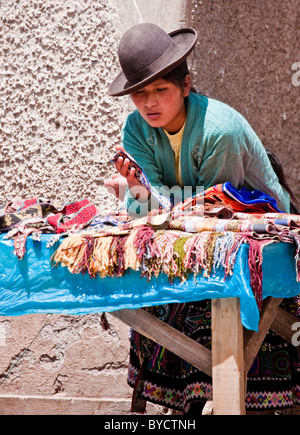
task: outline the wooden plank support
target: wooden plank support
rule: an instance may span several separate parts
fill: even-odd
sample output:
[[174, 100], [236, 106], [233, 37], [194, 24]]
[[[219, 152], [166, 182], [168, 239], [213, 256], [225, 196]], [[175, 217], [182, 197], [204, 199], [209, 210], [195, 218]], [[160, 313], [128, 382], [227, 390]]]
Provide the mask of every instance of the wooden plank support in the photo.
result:
[[246, 330], [244, 330], [244, 347], [245, 369], [246, 375], [250, 369], [257, 354], [275, 318], [277, 316], [278, 308], [283, 299], [269, 297], [264, 300], [260, 316], [259, 328], [258, 332]]
[[203, 415], [213, 415], [213, 401], [207, 401], [203, 409], [202, 414]]
[[297, 317], [287, 312], [283, 309], [282, 308], [278, 308], [277, 314], [272, 323], [270, 329], [278, 335], [285, 339], [285, 340], [291, 344], [295, 344], [292, 341], [293, 335], [295, 334], [295, 330], [293, 330], [293, 325], [298, 322], [300, 321]]
[[133, 310], [127, 309], [112, 312], [109, 314], [122, 321], [133, 329], [167, 349], [185, 360], [203, 372], [212, 377], [212, 358], [211, 351], [187, 336], [178, 331], [171, 326], [161, 321], [149, 313], [142, 309]]
[[245, 415], [245, 385], [244, 366], [243, 343], [243, 327], [241, 323], [240, 310], [240, 301], [236, 298], [227, 298], [225, 299], [216, 299], [212, 300], [212, 362], [213, 366], [212, 370], [213, 376], [213, 415]]

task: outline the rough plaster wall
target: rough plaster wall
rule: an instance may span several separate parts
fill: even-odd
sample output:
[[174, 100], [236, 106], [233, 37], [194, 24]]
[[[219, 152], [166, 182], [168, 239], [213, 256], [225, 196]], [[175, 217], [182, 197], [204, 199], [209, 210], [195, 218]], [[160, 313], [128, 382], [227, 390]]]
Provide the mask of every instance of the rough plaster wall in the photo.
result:
[[[1, 319], [0, 326], [6, 331], [2, 333], [2, 339], [6, 342], [2, 341], [0, 365], [0, 385], [3, 381], [0, 390], [0, 394], [45, 395], [43, 396], [61, 394], [77, 397], [110, 397], [115, 399], [119, 396], [130, 398], [124, 375], [128, 357], [127, 331], [123, 329], [121, 323], [110, 319], [110, 329], [105, 332], [101, 325], [100, 316], [93, 315], [80, 317], [74, 316], [63, 316], [53, 315], [38, 337], [30, 347], [29, 351], [23, 353], [48, 319], [50, 315], [40, 315], [38, 316], [23, 316], [21, 323], [19, 318]], [[12, 368], [16, 362], [16, 367]]]
[[286, 169], [289, 182], [300, 201], [300, 175], [299, 171], [300, 149], [300, 86], [292, 86], [293, 76], [296, 71], [292, 71], [292, 65], [300, 61], [300, 0], [203, 0], [192, 0], [189, 12], [189, 24], [199, 31], [199, 40], [193, 60], [193, 69], [198, 89], [208, 96], [224, 101], [238, 110], [246, 117], [257, 133], [266, 147], [270, 148], [279, 155]]
[[[121, 30], [118, 26], [119, 19], [113, 2], [88, 0], [84, 1], [38, 0], [3, 0], [0, 6], [0, 140], [0, 201], [36, 196], [67, 201], [88, 197], [98, 204], [104, 202], [108, 206], [114, 202], [102, 187], [103, 178], [107, 177], [112, 170], [107, 164], [114, 146], [119, 140], [119, 132], [124, 110], [124, 103], [108, 98], [106, 91], [110, 78], [117, 70], [116, 49]], [[130, 411], [130, 391], [126, 384], [126, 362], [128, 355], [128, 328], [112, 319], [113, 329], [106, 333], [99, 325], [99, 316], [87, 316], [80, 318], [54, 316], [33, 348], [28, 352], [0, 387], [0, 394], [51, 395], [62, 395], [82, 397], [108, 397], [119, 404], [120, 398], [129, 399], [120, 403], [120, 409], [111, 406], [111, 410], [122, 413]], [[45, 317], [39, 315], [12, 319], [0, 318], [0, 384], [4, 379], [8, 371], [43, 324]]]
[[[100, 315], [71, 316], [38, 314], [12, 318], [0, 317], [0, 415], [57, 414], [68, 414], [131, 415], [132, 390], [127, 384], [129, 343], [128, 339], [129, 331], [126, 325], [107, 314], [109, 329], [105, 330], [102, 325]], [[147, 415], [159, 415], [168, 413], [168, 409], [148, 403], [147, 408]]]
[[[129, 27], [142, 21], [154, 22], [171, 31], [183, 25], [186, 0], [88, 0], [0, 0], [0, 202], [38, 196], [63, 202], [85, 197], [106, 207], [114, 206], [115, 202], [102, 186], [103, 180], [115, 172], [107, 163], [120, 139], [120, 125], [130, 109], [127, 98], [113, 99], [106, 95], [107, 86], [119, 69], [116, 54], [119, 38]], [[54, 315], [24, 355], [24, 351], [48, 319], [48, 315], [32, 315], [14, 318], [0, 317], [0, 414], [79, 413], [130, 414], [132, 390], [127, 385], [128, 348], [128, 327], [108, 315], [111, 327], [107, 332], [100, 327], [100, 315], [78, 316]], [[147, 405], [148, 414], [167, 413], [162, 407]]]
[[111, 78], [117, 72], [117, 42], [119, 38], [118, 15], [112, 1], [100, 0], [3, 0], [0, 6], [0, 63], [1, 67], [0, 96], [0, 199], [5, 200], [35, 196], [59, 200], [63, 202], [87, 197], [97, 203], [110, 202], [106, 190], [102, 187], [103, 177], [107, 177], [111, 170], [107, 163], [112, 155], [115, 144], [119, 142], [120, 125], [123, 119], [124, 104], [107, 96], [106, 91]]
[[170, 32], [179, 28], [186, 26], [187, 18], [189, 11], [190, 0], [130, 0], [113, 0], [116, 7], [121, 12], [119, 18], [121, 27], [125, 31], [132, 26], [136, 24], [150, 22], [162, 27], [166, 32]]
[[[128, 352], [128, 328], [108, 314], [109, 329], [103, 329], [100, 315], [71, 316], [45, 314], [24, 316], [20, 318], [0, 318], [0, 415], [41, 414], [73, 414], [130, 415], [132, 390], [127, 384]], [[164, 408], [149, 404], [148, 414], [163, 414], [167, 412]]]
[[87, 197], [97, 204], [108, 206], [116, 204], [103, 186], [103, 180], [112, 174], [113, 168], [108, 164], [116, 144], [120, 142], [120, 126], [130, 108], [126, 98], [117, 99], [106, 96], [108, 85], [119, 69], [117, 57], [117, 47], [120, 36], [128, 28], [140, 22], [151, 21], [163, 26], [168, 32], [180, 26], [184, 8], [175, 6], [186, 3], [181, 0], [171, 3], [165, 0], [154, 0], [150, 3], [143, 0], [1, 0], [0, 6], [0, 201], [37, 196], [49, 199], [57, 199], [63, 202]]
[[[112, 76], [118, 70], [116, 53], [118, 40], [122, 31], [119, 25], [119, 17], [113, 1], [99, 0], [5, 0], [0, 3], [0, 202], [37, 196], [63, 202], [88, 197], [97, 204], [114, 205], [115, 201], [102, 186], [104, 178], [108, 177], [112, 170], [107, 163], [119, 138], [120, 127], [126, 108], [123, 102], [109, 98], [105, 92]], [[126, 384], [126, 360], [128, 356], [128, 327], [112, 319], [113, 329], [106, 333], [99, 325], [99, 316], [75, 317], [55, 316], [33, 347], [19, 362], [16, 368], [6, 377], [10, 369], [38, 331], [45, 320], [45, 316], [37, 315], [13, 319], [0, 318], [0, 395], [30, 395], [111, 398], [106, 407], [101, 413], [125, 413], [130, 411], [130, 391]], [[0, 413], [10, 412], [5, 405]], [[30, 412], [39, 413], [38, 405]]]

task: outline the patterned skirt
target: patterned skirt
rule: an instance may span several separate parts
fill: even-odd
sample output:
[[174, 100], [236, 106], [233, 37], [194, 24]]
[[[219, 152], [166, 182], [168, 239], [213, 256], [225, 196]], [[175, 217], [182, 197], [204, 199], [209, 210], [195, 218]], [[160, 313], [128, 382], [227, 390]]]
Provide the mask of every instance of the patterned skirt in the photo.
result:
[[[205, 402], [212, 399], [213, 392], [211, 378], [171, 352], [135, 331], [131, 331], [130, 346], [130, 360], [128, 374], [128, 384], [134, 388], [132, 412], [144, 412], [148, 401], [162, 406], [180, 411], [184, 411], [189, 403], [196, 401]], [[269, 331], [248, 374], [245, 404], [248, 411], [266, 411], [287, 409], [300, 404], [300, 347], [293, 346], [277, 335]], [[211, 349], [211, 300], [206, 300], [197, 303], [173, 304], [148, 308], [146, 310], [159, 319], [171, 325], [207, 348]], [[292, 299], [285, 299], [280, 306], [296, 316], [294, 321], [297, 322], [300, 309], [300, 299], [297, 297]]]

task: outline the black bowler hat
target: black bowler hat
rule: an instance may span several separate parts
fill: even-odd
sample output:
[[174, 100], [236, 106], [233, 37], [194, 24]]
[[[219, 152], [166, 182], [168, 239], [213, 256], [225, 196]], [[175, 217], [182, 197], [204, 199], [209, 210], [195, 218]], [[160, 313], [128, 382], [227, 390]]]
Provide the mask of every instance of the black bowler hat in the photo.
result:
[[197, 41], [197, 32], [191, 28], [185, 28], [174, 31], [168, 34], [155, 24], [145, 23], [136, 25], [127, 31], [121, 39], [118, 52], [120, 63], [122, 70], [109, 86], [108, 93], [112, 96], [120, 96], [129, 94], [144, 87], [158, 78], [162, 77], [179, 65], [192, 51]]

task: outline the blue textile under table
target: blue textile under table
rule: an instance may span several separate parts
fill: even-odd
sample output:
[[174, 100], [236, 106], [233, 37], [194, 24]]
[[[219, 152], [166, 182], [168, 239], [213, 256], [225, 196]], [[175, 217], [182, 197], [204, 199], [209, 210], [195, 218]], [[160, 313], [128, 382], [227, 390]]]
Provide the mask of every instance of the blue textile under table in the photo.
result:
[[[109, 312], [127, 308], [131, 309], [177, 302], [178, 303], [220, 298], [235, 297], [239, 298], [241, 303], [241, 318], [243, 326], [248, 329], [258, 331], [259, 311], [250, 284], [250, 276], [248, 266], [248, 245], [242, 245], [237, 256], [233, 276], [224, 279], [224, 271], [221, 267], [210, 279], [198, 276], [196, 282], [192, 275], [184, 284], [178, 279], [172, 285], [166, 276], [162, 275], [148, 282], [146, 278], [140, 278], [140, 272], [131, 271], [123, 277], [115, 278], [102, 278], [92, 279], [87, 275], [72, 275], [65, 267], [52, 267], [50, 259], [58, 245], [50, 249], [46, 247], [51, 235], [43, 235], [41, 242], [35, 242], [29, 237], [27, 241], [27, 251], [23, 260], [18, 260], [13, 253], [13, 242], [0, 235], [0, 316], [18, 316], [36, 313], [57, 313], [69, 315], [81, 315], [94, 313]], [[264, 248], [263, 255], [263, 297], [290, 298], [300, 293], [300, 283], [296, 283], [296, 277], [294, 253], [294, 245], [285, 243], [275, 243]]]

